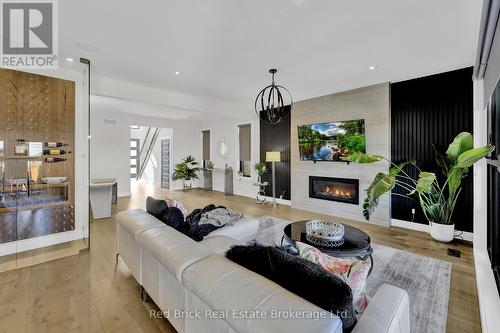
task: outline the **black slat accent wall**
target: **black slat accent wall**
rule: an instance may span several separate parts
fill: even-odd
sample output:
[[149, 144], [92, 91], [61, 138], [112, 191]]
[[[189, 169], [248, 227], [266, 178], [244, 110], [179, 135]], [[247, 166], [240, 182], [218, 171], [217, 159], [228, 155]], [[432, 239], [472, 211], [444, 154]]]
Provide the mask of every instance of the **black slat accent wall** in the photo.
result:
[[[275, 163], [276, 177], [276, 196], [278, 199], [282, 193], [283, 195], [283, 199], [290, 200], [290, 156], [291, 134], [290, 130], [291, 124], [290, 114], [280, 123], [275, 125], [271, 125], [261, 120], [260, 123], [260, 161], [265, 162], [266, 158], [265, 157], [267, 151], [281, 151], [281, 162]], [[271, 164], [272, 163], [268, 163], [269, 172], [263, 176], [263, 181], [266, 181], [272, 184]], [[272, 196], [272, 185], [271, 185], [266, 187], [266, 195]]]
[[[444, 183], [443, 176], [440, 169], [435, 162], [435, 156], [432, 144], [445, 151], [456, 135], [463, 131], [473, 132], [473, 98], [472, 67], [412, 80], [391, 84], [391, 156], [393, 162], [398, 163], [409, 160], [415, 159], [421, 169], [434, 172], [441, 177], [439, 182]], [[473, 204], [472, 168], [468, 175], [462, 182], [462, 191], [454, 215], [454, 220], [457, 230], [472, 232], [473, 224]], [[418, 203], [399, 196], [392, 196], [392, 218], [408, 221], [412, 220], [411, 208], [416, 208], [415, 222], [427, 223]]]

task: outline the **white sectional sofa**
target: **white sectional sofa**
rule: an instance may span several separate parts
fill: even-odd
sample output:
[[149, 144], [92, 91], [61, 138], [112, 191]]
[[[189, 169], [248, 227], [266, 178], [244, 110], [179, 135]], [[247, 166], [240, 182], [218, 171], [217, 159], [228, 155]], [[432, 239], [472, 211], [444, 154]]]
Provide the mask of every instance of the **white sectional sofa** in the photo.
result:
[[[117, 214], [117, 243], [119, 255], [126, 264], [137, 281], [145, 290], [178, 332], [196, 333], [209, 332], [246, 332], [250, 333], [269, 332], [309, 332], [342, 333], [342, 324], [339, 318], [290, 292], [273, 282], [225, 258], [224, 254], [232, 245], [241, 244], [254, 238], [258, 228], [258, 221], [248, 218], [225, 230], [233, 237], [225, 236], [223, 227], [200, 242], [196, 242], [141, 210], [129, 210]], [[363, 333], [406, 333], [410, 331], [408, 295], [405, 291], [390, 285], [383, 285], [379, 289], [355, 327], [354, 332]], [[315, 316], [319, 318], [289, 319], [289, 315], [300, 315], [305, 316]]]

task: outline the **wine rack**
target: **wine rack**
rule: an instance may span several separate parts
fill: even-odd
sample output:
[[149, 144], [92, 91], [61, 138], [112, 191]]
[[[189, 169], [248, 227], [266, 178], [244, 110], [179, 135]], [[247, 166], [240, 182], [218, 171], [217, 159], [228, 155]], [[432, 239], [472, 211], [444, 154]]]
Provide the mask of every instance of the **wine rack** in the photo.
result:
[[[0, 244], [75, 230], [74, 210], [74, 135], [75, 87], [74, 82], [38, 75], [0, 68], [0, 141], [3, 147], [0, 151]], [[21, 145], [31, 143], [37, 150], [35, 154], [30, 151], [25, 153]], [[63, 177], [63, 181], [48, 184], [41, 179]]]

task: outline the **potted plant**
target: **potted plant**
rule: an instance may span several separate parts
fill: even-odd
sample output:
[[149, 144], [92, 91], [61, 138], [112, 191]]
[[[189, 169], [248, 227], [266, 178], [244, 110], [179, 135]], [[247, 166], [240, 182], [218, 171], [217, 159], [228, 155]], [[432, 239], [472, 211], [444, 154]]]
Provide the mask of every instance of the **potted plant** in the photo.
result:
[[[473, 136], [469, 133], [463, 132], [457, 135], [444, 154], [435, 149], [437, 163], [442, 170], [446, 180], [443, 184], [439, 184], [435, 173], [423, 171], [416, 165], [416, 161], [410, 161], [397, 165], [380, 155], [355, 154], [349, 157], [350, 161], [358, 163], [372, 163], [382, 160], [388, 161], [392, 166], [386, 174], [378, 173], [372, 183], [366, 191], [367, 195], [363, 204], [363, 215], [368, 221], [378, 204], [380, 197], [397, 186], [407, 192], [403, 196], [418, 200], [426, 218], [430, 225], [431, 236], [436, 240], [443, 242], [450, 242], [454, 237], [454, 224], [452, 217], [461, 189], [461, 181], [468, 173], [469, 168], [475, 163], [493, 151], [495, 147], [490, 145], [477, 148], [473, 148]], [[415, 167], [418, 173], [418, 178], [414, 179], [403, 170], [407, 166]], [[395, 195], [403, 195], [398, 193], [391, 193]]]
[[262, 180], [262, 176], [268, 171], [266, 163], [262, 162], [258, 163], [257, 162], [254, 166], [254, 168], [258, 176], [258, 181], [260, 184]]
[[197, 163], [193, 157], [190, 154], [183, 159], [181, 163], [176, 164], [172, 178], [174, 181], [179, 180], [183, 180], [184, 189], [191, 189], [192, 187], [191, 180], [199, 178], [197, 173], [198, 173], [200, 169], [198, 166], [198, 161]]

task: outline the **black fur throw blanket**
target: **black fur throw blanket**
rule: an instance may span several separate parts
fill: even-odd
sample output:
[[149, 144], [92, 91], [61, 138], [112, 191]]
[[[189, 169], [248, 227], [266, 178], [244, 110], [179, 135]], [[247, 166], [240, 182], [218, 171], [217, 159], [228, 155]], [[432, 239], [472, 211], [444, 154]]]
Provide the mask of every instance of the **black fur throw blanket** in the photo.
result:
[[318, 265], [307, 260], [287, 253], [278, 248], [254, 244], [246, 246], [233, 246], [226, 254], [227, 258], [240, 265], [271, 280], [291, 292], [324, 309], [336, 315], [342, 320], [344, 332], [350, 332], [354, 327], [357, 321], [352, 303], [352, 291], [347, 284]]

